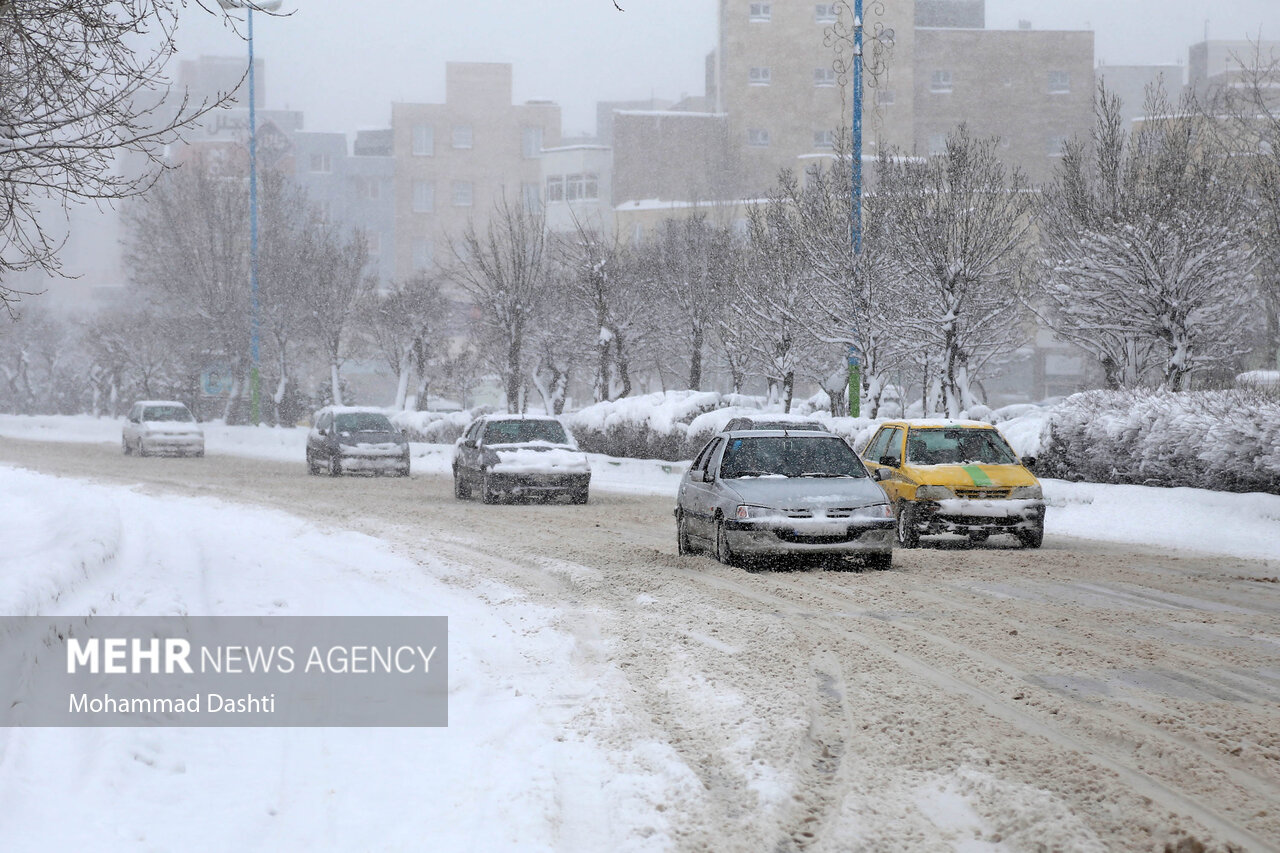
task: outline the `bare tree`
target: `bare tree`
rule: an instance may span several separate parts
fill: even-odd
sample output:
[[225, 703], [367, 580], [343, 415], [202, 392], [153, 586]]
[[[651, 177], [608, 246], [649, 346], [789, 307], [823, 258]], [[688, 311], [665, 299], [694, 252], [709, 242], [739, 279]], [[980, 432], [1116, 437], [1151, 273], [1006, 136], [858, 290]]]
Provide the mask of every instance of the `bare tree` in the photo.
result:
[[[15, 301], [25, 295], [3, 284], [8, 273], [34, 268], [57, 275], [61, 270], [58, 254], [63, 241], [41, 216], [43, 206], [110, 202], [135, 196], [150, 187], [163, 166], [162, 145], [224, 99], [192, 106], [185, 97], [172, 101], [164, 71], [175, 50], [174, 33], [178, 12], [188, 4], [181, 0], [0, 0], [0, 303], [12, 316]], [[117, 169], [117, 158], [123, 154], [136, 155], [132, 164]]]
[[350, 229], [344, 233], [339, 226], [327, 223], [311, 232], [315, 247], [307, 296], [306, 323], [319, 345], [328, 363], [330, 382], [330, 399], [334, 405], [344, 405], [340, 369], [350, 354], [357, 309], [374, 282], [368, 272], [369, 254], [366, 239], [360, 229]]
[[671, 306], [674, 323], [673, 333], [682, 336], [688, 363], [688, 389], [700, 391], [703, 381], [703, 361], [709, 335], [714, 332], [726, 283], [723, 264], [729, 251], [730, 236], [728, 229], [712, 225], [703, 213], [686, 218], [665, 220], [654, 240], [645, 246], [645, 266], [657, 291], [665, 295]]
[[469, 223], [460, 239], [449, 241], [454, 262], [451, 272], [452, 279], [471, 297], [478, 312], [479, 336], [483, 341], [482, 352], [502, 379], [509, 412], [521, 411], [523, 401], [522, 389], [527, 367], [526, 336], [547, 290], [547, 271], [545, 217], [540, 209], [532, 210], [521, 204], [512, 204], [503, 196], [496, 203], [483, 232], [473, 222]]
[[1241, 331], [1246, 325], [1252, 266], [1243, 182], [1215, 146], [1207, 144], [1209, 128], [1189, 92], [1175, 110], [1160, 85], [1148, 92], [1143, 125], [1131, 136], [1123, 127], [1118, 100], [1100, 85], [1092, 146], [1077, 142], [1068, 146], [1056, 183], [1047, 190], [1042, 235], [1046, 258], [1045, 284], [1034, 292], [1045, 321], [1060, 336], [1075, 343], [1099, 359], [1110, 387], [1134, 386], [1152, 372], [1165, 387], [1182, 391], [1192, 371], [1233, 361], [1241, 352]]
[[556, 243], [556, 255], [560, 265], [567, 270], [564, 285], [569, 298], [587, 314], [594, 331], [595, 367], [593, 398], [596, 402], [616, 400], [629, 395], [632, 390], [632, 348], [648, 335], [653, 314], [652, 307], [653, 299], [643, 277], [637, 274], [633, 254], [616, 235], [607, 235], [575, 221], [575, 232], [560, 236]]
[[447, 301], [441, 291], [441, 280], [423, 270], [402, 281], [393, 282], [387, 291], [370, 291], [364, 307], [362, 328], [398, 380], [394, 408], [401, 410], [405, 408], [408, 396], [410, 376], [416, 365], [419, 375], [419, 408], [426, 406], [426, 385], [433, 354], [438, 357], [447, 355], [444, 339]]
[[1020, 171], [1008, 172], [996, 156], [997, 138], [975, 139], [963, 124], [947, 138], [945, 153], [925, 159], [884, 157], [877, 196], [888, 213], [888, 245], [892, 248], [893, 264], [909, 286], [903, 294], [911, 299], [903, 316], [904, 329], [918, 342], [937, 351], [945, 414], [954, 417], [974, 403], [970, 383], [992, 359], [1009, 353], [1023, 342], [1022, 309], [1016, 293], [1030, 253], [1030, 225], [1035, 199]]

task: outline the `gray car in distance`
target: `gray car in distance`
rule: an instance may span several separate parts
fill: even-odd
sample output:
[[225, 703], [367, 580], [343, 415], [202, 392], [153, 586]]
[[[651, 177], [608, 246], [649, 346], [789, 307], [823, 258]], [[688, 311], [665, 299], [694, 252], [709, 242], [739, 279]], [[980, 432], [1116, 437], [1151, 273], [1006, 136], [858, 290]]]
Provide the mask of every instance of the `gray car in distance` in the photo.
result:
[[727, 430], [714, 436], [693, 461], [680, 483], [675, 512], [679, 553], [707, 550], [723, 563], [737, 565], [770, 557], [799, 556], [859, 556], [870, 568], [891, 568], [894, 518], [884, 490], [869, 475], [853, 449], [838, 435], [813, 429]]
[[356, 471], [392, 474], [406, 478], [410, 472], [410, 449], [406, 436], [392, 424], [383, 412], [370, 408], [329, 406], [316, 412], [307, 438], [306, 461], [308, 474], [328, 473], [333, 476]]
[[573, 437], [559, 420], [550, 416], [511, 414], [491, 414], [474, 420], [455, 444], [452, 466], [455, 495], [458, 499], [469, 499], [474, 493], [485, 503], [496, 503], [504, 499], [566, 497], [570, 503], [585, 504], [588, 500], [591, 472], [586, 454], [581, 451]]

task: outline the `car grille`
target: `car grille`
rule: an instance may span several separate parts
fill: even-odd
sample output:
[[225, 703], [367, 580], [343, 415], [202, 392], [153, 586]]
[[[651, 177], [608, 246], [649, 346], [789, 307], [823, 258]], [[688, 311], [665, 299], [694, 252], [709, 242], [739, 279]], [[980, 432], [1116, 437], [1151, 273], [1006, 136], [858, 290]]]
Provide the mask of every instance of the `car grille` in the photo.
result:
[[[779, 511], [782, 516], [793, 519], [803, 519], [814, 518], [816, 514], [813, 509], [805, 508], [797, 509], [784, 509]], [[852, 517], [858, 508], [852, 507], [844, 507], [842, 508], [827, 508], [824, 513], [825, 517], [835, 519]]]
[[959, 487], [954, 489], [954, 493], [958, 498], [975, 499], [1007, 499], [1011, 490], [1007, 488], [969, 488]]

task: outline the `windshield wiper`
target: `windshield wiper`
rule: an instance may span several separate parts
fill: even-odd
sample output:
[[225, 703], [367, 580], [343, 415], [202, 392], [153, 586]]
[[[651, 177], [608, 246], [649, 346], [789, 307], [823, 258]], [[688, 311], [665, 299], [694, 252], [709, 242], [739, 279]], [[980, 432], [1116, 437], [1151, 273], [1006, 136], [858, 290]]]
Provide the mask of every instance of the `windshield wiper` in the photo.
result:
[[771, 472], [748, 470], [735, 472], [728, 478], [756, 477], [765, 476], [770, 476]]
[[845, 473], [817, 472], [804, 472], [794, 476], [800, 477], [817, 478], [838, 478], [852, 476]]

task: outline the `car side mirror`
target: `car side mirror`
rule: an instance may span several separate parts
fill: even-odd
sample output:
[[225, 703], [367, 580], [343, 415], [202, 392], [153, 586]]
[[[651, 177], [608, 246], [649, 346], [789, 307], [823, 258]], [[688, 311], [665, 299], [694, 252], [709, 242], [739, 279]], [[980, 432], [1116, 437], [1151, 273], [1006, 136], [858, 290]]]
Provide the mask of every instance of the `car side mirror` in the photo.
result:
[[873, 477], [877, 482], [881, 482], [892, 477], [892, 471], [887, 468], [878, 468], [873, 472]]
[[704, 483], [709, 481], [708, 471], [705, 469], [697, 469], [692, 472], [691, 479], [696, 482], [702, 482]]
[[879, 464], [884, 466], [897, 468], [899, 465], [899, 461], [894, 457], [886, 455], [879, 458]]
[[1020, 461], [1023, 466], [1029, 469], [1035, 465], [1037, 459], [1035, 456], [1027, 455], [1021, 457]]

